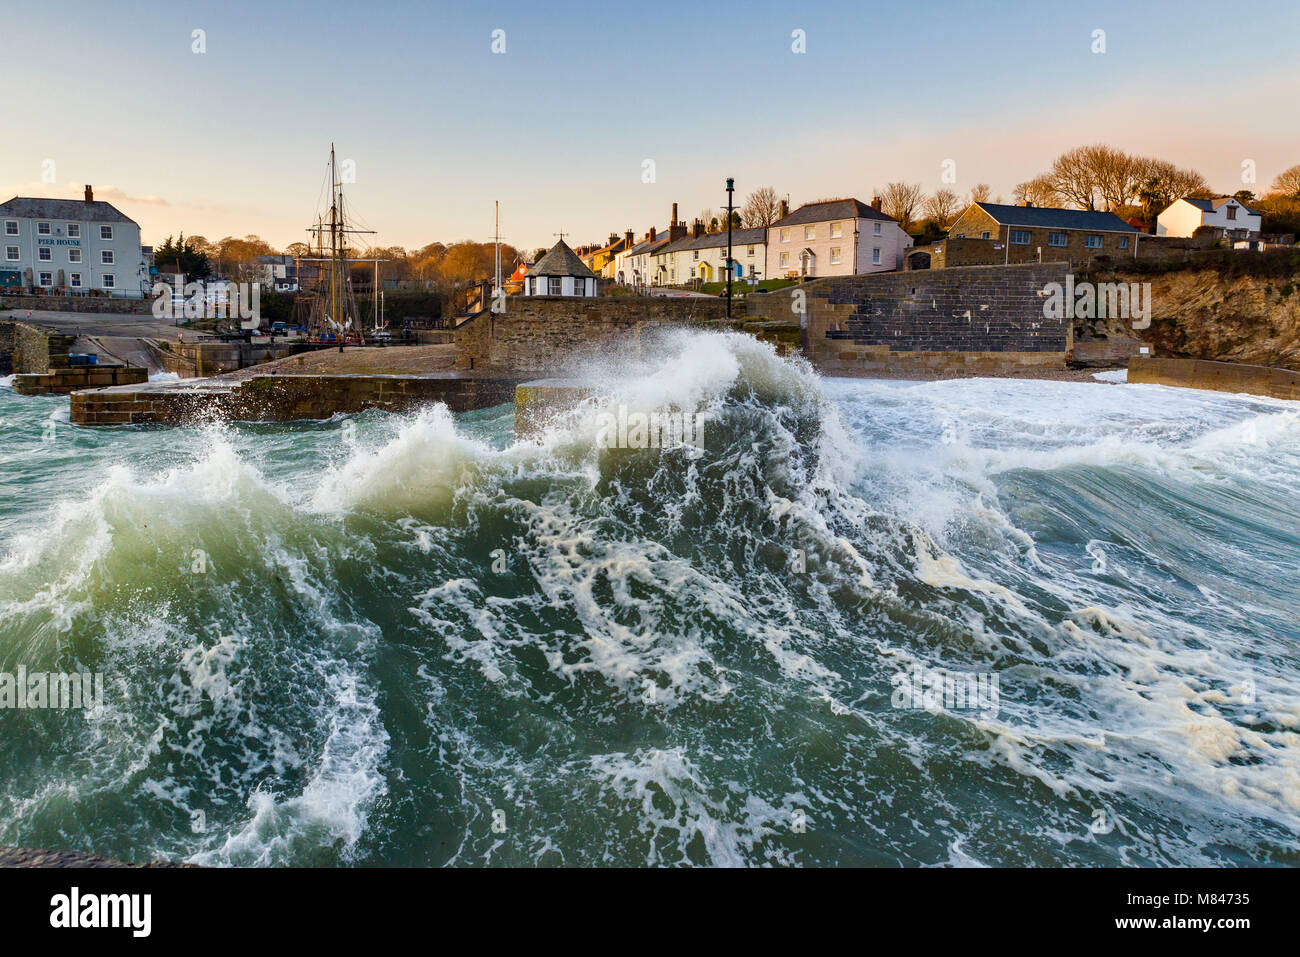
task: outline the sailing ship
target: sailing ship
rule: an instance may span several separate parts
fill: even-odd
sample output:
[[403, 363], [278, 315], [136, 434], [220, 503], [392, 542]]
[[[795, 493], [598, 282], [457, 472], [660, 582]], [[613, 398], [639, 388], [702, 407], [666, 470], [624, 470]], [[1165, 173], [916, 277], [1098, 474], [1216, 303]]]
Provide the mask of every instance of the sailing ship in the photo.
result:
[[[379, 287], [379, 263], [385, 260], [358, 256], [350, 237], [361, 235], [374, 235], [376, 231], [355, 228], [349, 223], [342, 183], [338, 173], [335, 148], [331, 142], [328, 170], [330, 187], [330, 201], [327, 215], [318, 215], [316, 223], [306, 229], [312, 241], [308, 244], [313, 255], [296, 258], [295, 264], [299, 282], [299, 291], [294, 303], [294, 324], [306, 328], [311, 340], [364, 343], [368, 328], [353, 286], [351, 271], [354, 266], [363, 263], [374, 263], [373, 297], [368, 316], [371, 335], [380, 334], [384, 328]], [[316, 263], [314, 280], [304, 280], [303, 263]]]

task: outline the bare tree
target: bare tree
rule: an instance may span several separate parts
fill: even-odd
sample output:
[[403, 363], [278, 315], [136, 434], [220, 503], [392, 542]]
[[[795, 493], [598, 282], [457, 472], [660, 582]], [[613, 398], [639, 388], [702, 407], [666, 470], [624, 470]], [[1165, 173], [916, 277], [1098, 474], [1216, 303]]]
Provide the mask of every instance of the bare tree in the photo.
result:
[[991, 189], [988, 183], [978, 183], [970, 190], [969, 201], [970, 204], [989, 201], [991, 194]]
[[770, 227], [780, 216], [780, 200], [775, 190], [771, 187], [766, 186], [755, 190], [749, 194], [740, 210], [742, 223], [745, 228]]
[[1270, 194], [1278, 194], [1296, 198], [1300, 198], [1300, 164], [1296, 164], [1278, 175], [1271, 186]]
[[1053, 206], [1060, 201], [1060, 195], [1057, 191], [1052, 178], [1049, 174], [1044, 174], [1019, 184], [1013, 189], [1013, 196], [1017, 204], [1023, 204], [1029, 202], [1039, 206]]
[[924, 201], [924, 213], [942, 229], [946, 229], [956, 217], [960, 209], [961, 200], [955, 192], [947, 189], [940, 189]]
[[1056, 157], [1047, 176], [1054, 192], [1066, 201], [1081, 209], [1092, 210], [1097, 208], [1099, 201], [1098, 179], [1090, 147], [1076, 147]]
[[920, 184], [910, 184], [899, 182], [888, 183], [880, 194], [882, 201], [882, 211], [896, 220], [905, 232], [913, 223], [915, 215], [921, 206], [925, 194]]
[[1144, 220], [1151, 221], [1161, 212], [1176, 200], [1187, 197], [1196, 198], [1208, 197], [1211, 193], [1208, 182], [1199, 172], [1189, 169], [1182, 169], [1170, 162], [1153, 158], [1138, 158], [1140, 170], [1137, 198], [1142, 207]]

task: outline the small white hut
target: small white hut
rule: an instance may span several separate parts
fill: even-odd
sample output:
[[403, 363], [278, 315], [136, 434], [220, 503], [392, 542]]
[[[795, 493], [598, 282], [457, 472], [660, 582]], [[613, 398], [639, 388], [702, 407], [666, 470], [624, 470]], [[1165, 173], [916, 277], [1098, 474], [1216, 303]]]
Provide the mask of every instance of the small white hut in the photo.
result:
[[598, 284], [596, 276], [561, 238], [551, 250], [529, 269], [524, 279], [524, 296], [565, 296], [594, 297], [598, 295]]

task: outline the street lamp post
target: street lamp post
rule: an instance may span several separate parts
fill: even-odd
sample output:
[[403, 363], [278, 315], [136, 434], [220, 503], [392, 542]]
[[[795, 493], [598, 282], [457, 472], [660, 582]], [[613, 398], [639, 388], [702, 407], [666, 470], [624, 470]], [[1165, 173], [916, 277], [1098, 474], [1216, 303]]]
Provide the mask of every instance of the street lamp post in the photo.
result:
[[734, 178], [726, 178], [726, 189], [728, 194], [727, 215], [727, 226], [728, 240], [725, 267], [727, 274], [727, 317], [730, 321], [732, 313], [732, 281], [733, 275], [732, 258], [733, 254], [732, 243], [732, 216], [734, 208], [733, 202]]

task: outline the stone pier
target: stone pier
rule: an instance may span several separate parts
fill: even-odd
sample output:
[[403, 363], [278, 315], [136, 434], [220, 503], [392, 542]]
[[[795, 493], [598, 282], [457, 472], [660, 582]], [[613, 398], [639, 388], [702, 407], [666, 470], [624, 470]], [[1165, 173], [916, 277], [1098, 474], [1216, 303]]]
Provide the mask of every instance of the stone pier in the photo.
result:
[[419, 375], [259, 375], [158, 382], [95, 389], [71, 394], [71, 422], [85, 426], [172, 425], [206, 421], [285, 421], [326, 419], [338, 413], [357, 413], [371, 408], [404, 413], [433, 402], [444, 402], [453, 412], [476, 410], [513, 401], [519, 378], [451, 373], [431, 373]]

